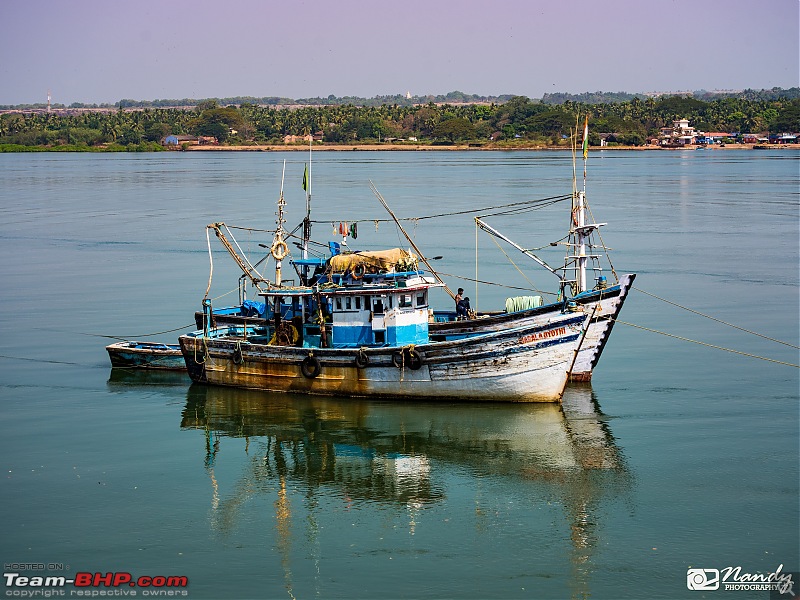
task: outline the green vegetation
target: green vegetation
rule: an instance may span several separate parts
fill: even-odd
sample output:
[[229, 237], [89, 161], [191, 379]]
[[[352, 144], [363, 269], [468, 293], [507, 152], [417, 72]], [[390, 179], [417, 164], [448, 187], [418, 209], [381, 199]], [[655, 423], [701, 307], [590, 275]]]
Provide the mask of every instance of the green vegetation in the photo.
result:
[[565, 139], [575, 126], [578, 115], [590, 114], [590, 144], [599, 145], [601, 132], [614, 144], [640, 145], [677, 119], [686, 118], [698, 130], [737, 133], [800, 132], [800, 89], [749, 91], [736, 95], [717, 95], [713, 99], [683, 96], [647, 97], [599, 92], [577, 96], [549, 95], [539, 102], [521, 96], [497, 97], [490, 101], [458, 92], [448, 94], [449, 101], [414, 104], [404, 97], [384, 97], [381, 103], [340, 103], [332, 96], [318, 103], [304, 101], [306, 105], [281, 106], [245, 101], [222, 106], [217, 100], [194, 101], [191, 108], [132, 107], [135, 101], [123, 100], [116, 109], [82, 108], [55, 112], [18, 110], [0, 114], [0, 152], [45, 149], [64, 151], [149, 151], [162, 149], [161, 142], [169, 134], [214, 137], [221, 144], [242, 145], [283, 143], [285, 135], [321, 134], [324, 142], [356, 144], [416, 139], [418, 143], [450, 144], [457, 143], [484, 144], [491, 140], [498, 147], [566, 145]]

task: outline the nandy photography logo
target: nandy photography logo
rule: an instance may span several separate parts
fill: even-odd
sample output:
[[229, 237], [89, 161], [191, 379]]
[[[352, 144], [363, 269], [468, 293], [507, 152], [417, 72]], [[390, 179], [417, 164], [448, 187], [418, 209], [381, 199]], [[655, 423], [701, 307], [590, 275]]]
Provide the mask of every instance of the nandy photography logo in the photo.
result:
[[751, 573], [743, 571], [742, 566], [726, 567], [722, 569], [708, 568], [688, 568], [687, 573], [687, 586], [689, 590], [708, 591], [721, 589], [726, 591], [739, 590], [753, 591], [758, 590], [777, 592], [778, 597], [796, 598], [794, 587], [795, 581], [792, 572], [782, 572], [784, 566], [780, 564], [774, 572], [764, 573]]

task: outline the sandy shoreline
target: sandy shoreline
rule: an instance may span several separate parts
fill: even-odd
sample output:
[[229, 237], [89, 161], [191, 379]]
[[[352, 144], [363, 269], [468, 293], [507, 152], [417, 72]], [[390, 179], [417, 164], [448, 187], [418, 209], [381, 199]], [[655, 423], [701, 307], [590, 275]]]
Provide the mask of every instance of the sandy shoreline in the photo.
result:
[[[467, 151], [490, 151], [494, 150], [517, 151], [532, 151], [569, 150], [569, 147], [539, 146], [510, 146], [486, 145], [478, 147], [466, 145], [443, 146], [402, 144], [366, 144], [362, 145], [316, 144], [312, 147], [314, 151]], [[270, 145], [233, 146], [187, 146], [186, 151], [217, 151], [226, 152], [230, 151], [273, 152], [298, 151], [309, 151], [309, 145], [294, 145], [272, 144]], [[665, 148], [652, 146], [634, 146], [590, 147], [590, 153], [605, 150], [622, 150], [641, 151], [656, 150], [667, 151], [700, 149], [699, 145], [682, 148]], [[754, 148], [755, 144], [727, 144], [723, 146], [710, 146], [703, 149], [707, 151], [750, 150]], [[775, 145], [762, 145], [769, 149], [800, 149], [800, 144], [777, 144]]]

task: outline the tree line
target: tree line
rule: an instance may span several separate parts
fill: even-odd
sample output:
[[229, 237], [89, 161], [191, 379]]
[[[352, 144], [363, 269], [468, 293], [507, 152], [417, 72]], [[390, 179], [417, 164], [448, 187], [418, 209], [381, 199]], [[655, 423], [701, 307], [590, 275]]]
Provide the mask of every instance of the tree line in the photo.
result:
[[190, 108], [151, 108], [94, 110], [11, 112], [0, 115], [0, 143], [7, 149], [44, 148], [67, 149], [156, 150], [168, 134], [183, 134], [214, 137], [222, 144], [238, 145], [283, 143], [286, 135], [320, 134], [325, 143], [357, 144], [402, 140], [436, 144], [469, 143], [480, 145], [491, 141], [500, 147], [519, 145], [562, 145], [583, 115], [589, 115], [590, 144], [599, 145], [601, 133], [610, 134], [620, 144], [640, 145], [677, 119], [687, 118], [697, 130], [734, 133], [800, 132], [800, 96], [794, 89], [764, 97], [727, 96], [706, 101], [688, 96], [638, 97], [616, 102], [588, 102], [566, 99], [555, 105], [515, 95], [502, 102], [401, 104], [385, 102], [371, 106], [351, 104], [310, 105], [289, 107], [269, 106], [248, 102], [223, 106], [215, 100], [205, 100]]

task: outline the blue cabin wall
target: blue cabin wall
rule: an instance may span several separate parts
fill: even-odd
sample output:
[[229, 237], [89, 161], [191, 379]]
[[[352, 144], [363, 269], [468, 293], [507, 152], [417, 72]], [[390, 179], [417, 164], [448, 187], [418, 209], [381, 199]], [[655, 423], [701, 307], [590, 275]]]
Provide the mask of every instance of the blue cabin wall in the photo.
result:
[[[371, 295], [357, 296], [339, 296], [332, 300], [333, 347], [342, 348], [377, 345], [384, 346], [405, 346], [415, 344], [423, 344], [429, 342], [427, 299], [426, 291], [411, 292], [406, 290], [398, 290]], [[378, 311], [373, 314], [372, 309]]]

